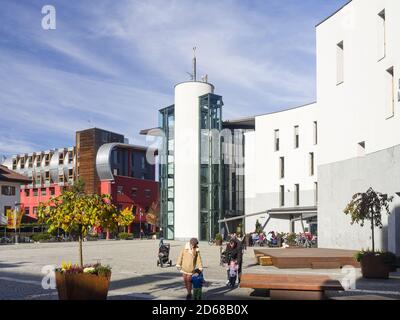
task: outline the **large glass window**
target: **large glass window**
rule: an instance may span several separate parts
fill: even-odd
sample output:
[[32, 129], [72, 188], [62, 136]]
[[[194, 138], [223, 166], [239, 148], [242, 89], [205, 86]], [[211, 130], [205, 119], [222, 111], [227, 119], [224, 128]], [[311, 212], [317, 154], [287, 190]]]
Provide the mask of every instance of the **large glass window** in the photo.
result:
[[215, 237], [219, 230], [218, 220], [221, 218], [222, 210], [222, 189], [221, 185], [222, 179], [221, 150], [221, 140], [220, 133], [222, 129], [221, 115], [223, 103], [222, 97], [212, 94], [208, 94], [200, 97], [200, 106], [199, 110], [200, 118], [200, 151], [199, 149], [201, 165], [199, 170], [200, 174], [200, 240], [208, 240]]
[[[159, 123], [165, 135], [162, 142], [163, 142], [162, 147], [159, 151], [160, 163], [159, 171], [160, 179], [160, 224], [164, 231], [165, 229], [164, 236], [167, 239], [174, 239], [174, 106], [171, 106], [164, 109], [160, 110], [159, 117]], [[145, 168], [144, 157], [140, 165]], [[147, 196], [150, 196], [149, 192]]]

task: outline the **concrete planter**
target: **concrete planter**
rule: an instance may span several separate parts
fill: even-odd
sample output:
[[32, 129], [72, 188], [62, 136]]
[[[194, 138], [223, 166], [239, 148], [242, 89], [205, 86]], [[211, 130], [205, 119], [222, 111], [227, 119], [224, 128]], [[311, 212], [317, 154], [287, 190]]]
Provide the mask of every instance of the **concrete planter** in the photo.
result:
[[111, 275], [107, 276], [101, 276], [84, 273], [72, 274], [68, 274], [56, 272], [56, 283], [58, 294], [60, 300], [106, 300], [108, 292]]

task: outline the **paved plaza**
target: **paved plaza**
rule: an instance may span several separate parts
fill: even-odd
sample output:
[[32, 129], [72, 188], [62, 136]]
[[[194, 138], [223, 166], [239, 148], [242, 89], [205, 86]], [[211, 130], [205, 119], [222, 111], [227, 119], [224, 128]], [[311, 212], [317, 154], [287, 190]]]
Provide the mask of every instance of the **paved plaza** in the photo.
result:
[[[103, 240], [84, 242], [84, 263], [100, 262], [112, 266], [112, 276], [109, 294], [109, 299], [184, 299], [186, 295], [180, 274], [174, 266], [179, 253], [185, 243], [171, 240], [171, 256], [173, 267], [157, 267], [158, 240], [134, 240], [128, 241]], [[56, 289], [42, 289], [42, 268], [47, 265], [59, 265], [64, 261], [76, 263], [78, 259], [78, 243], [35, 243], [33, 244], [5, 245], [0, 246], [0, 299], [58, 299]], [[274, 267], [265, 267], [255, 264], [253, 249], [249, 248], [244, 252], [243, 272], [264, 273], [317, 274], [326, 274], [341, 281], [348, 288], [353, 282], [352, 288], [341, 293], [329, 292], [328, 296], [333, 299], [400, 299], [400, 273], [391, 273], [391, 280], [371, 280], [361, 279], [360, 269], [328, 270], [302, 269], [280, 270]], [[207, 281], [207, 285], [204, 289], [204, 299], [215, 300], [219, 299], [224, 300], [254, 299], [267, 300], [265, 292], [249, 289], [237, 288], [231, 289], [226, 286], [226, 271], [219, 264], [219, 247], [209, 245], [201, 241], [200, 248], [205, 268], [204, 275]]]

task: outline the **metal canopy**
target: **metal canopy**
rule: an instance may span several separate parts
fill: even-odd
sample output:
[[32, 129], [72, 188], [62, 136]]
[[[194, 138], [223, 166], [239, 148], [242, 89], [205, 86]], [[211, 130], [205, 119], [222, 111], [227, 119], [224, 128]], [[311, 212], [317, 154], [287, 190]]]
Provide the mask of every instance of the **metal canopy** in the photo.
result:
[[312, 218], [317, 216], [317, 206], [311, 206], [307, 207], [303, 207], [283, 208], [278, 208], [272, 209], [265, 211], [229, 218], [222, 219], [217, 222], [222, 223], [236, 220], [243, 219], [250, 217], [264, 214], [268, 214], [272, 218], [291, 220], [296, 220], [301, 218], [306, 219]]

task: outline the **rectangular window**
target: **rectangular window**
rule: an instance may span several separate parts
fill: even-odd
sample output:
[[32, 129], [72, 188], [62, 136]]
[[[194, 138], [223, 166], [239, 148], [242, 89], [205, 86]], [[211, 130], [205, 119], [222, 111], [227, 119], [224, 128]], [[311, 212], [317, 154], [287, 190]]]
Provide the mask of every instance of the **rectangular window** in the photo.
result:
[[378, 53], [377, 51], [378, 57], [378, 61], [382, 60], [386, 55], [386, 18], [385, 9], [378, 14], [377, 19], [377, 43]]
[[294, 129], [294, 148], [297, 148], [295, 149], [299, 148], [299, 126], [295, 126]]
[[13, 170], [16, 170], [17, 164], [17, 160], [15, 159], [13, 159], [13, 163], [12, 166]]
[[69, 164], [73, 163], [73, 153], [74, 152], [70, 151], [68, 153], [68, 162]]
[[31, 168], [33, 167], [33, 157], [31, 156], [29, 156], [28, 161], [28, 167]]
[[150, 198], [151, 194], [151, 190], [149, 189], [145, 189], [144, 192], [146, 198]]
[[54, 187], [50, 187], [49, 190], [51, 196], [54, 196], [55, 194], [55, 188]]
[[119, 195], [123, 195], [123, 186], [118, 186], [117, 189], [117, 194]]
[[69, 181], [73, 181], [74, 175], [73, 169], [68, 169], [68, 179]]
[[36, 166], [39, 167], [41, 166], [41, 157], [39, 154], [36, 159]]
[[47, 191], [46, 188], [42, 188], [41, 190], [41, 194], [42, 196], [46, 196], [47, 195]]
[[131, 196], [132, 198], [137, 197], [138, 192], [138, 188], [132, 188], [131, 191]]
[[284, 178], [285, 174], [285, 162], [284, 157], [280, 157], [279, 164], [280, 162], [279, 169], [279, 176], [280, 178]]
[[50, 182], [50, 173], [51, 172], [47, 171], [45, 173], [45, 182]]
[[275, 151], [279, 151], [280, 150], [279, 137], [279, 130], [275, 130], [274, 132], [275, 136], [274, 138], [275, 142], [274, 144], [275, 150]]
[[50, 162], [50, 154], [46, 154], [45, 157], [45, 166], [49, 166]]
[[294, 204], [295, 206], [299, 206], [300, 204], [300, 186], [299, 184], [295, 184], [294, 187]]
[[314, 197], [315, 203], [317, 206], [318, 202], [318, 182], [314, 182]]
[[8, 186], [6, 185], [1, 187], [1, 194], [7, 196], [15, 196], [16, 192], [16, 190], [15, 186]]
[[21, 158], [20, 163], [20, 168], [23, 169], [25, 168], [25, 158]]
[[34, 188], [36, 189], [33, 189], [33, 196], [36, 197], [38, 196], [38, 189]]
[[284, 185], [280, 185], [279, 200], [281, 208], [282, 207], [285, 205], [285, 194]]
[[314, 121], [313, 132], [314, 130], [314, 145], [317, 145], [318, 143], [318, 125], [317, 121]]
[[60, 152], [59, 155], [59, 165], [63, 165], [64, 163], [64, 152]]
[[390, 67], [392, 68], [387, 69], [386, 76], [386, 82], [387, 93], [386, 95], [387, 99], [386, 106], [387, 104], [386, 118], [389, 118], [394, 116], [395, 96], [395, 90], [394, 71], [394, 67]]
[[29, 197], [30, 195], [30, 189], [25, 189], [24, 192], [25, 197]]
[[29, 215], [30, 208], [29, 207], [25, 207], [24, 212], [25, 215]]
[[337, 83], [338, 85], [344, 82], [344, 43], [342, 40], [341, 42], [337, 44]]
[[37, 216], [37, 207], [33, 207], [33, 215], [36, 216]]
[[312, 152], [310, 153], [309, 154], [309, 161], [310, 175], [313, 176], [315, 171], [314, 168], [314, 153]]

